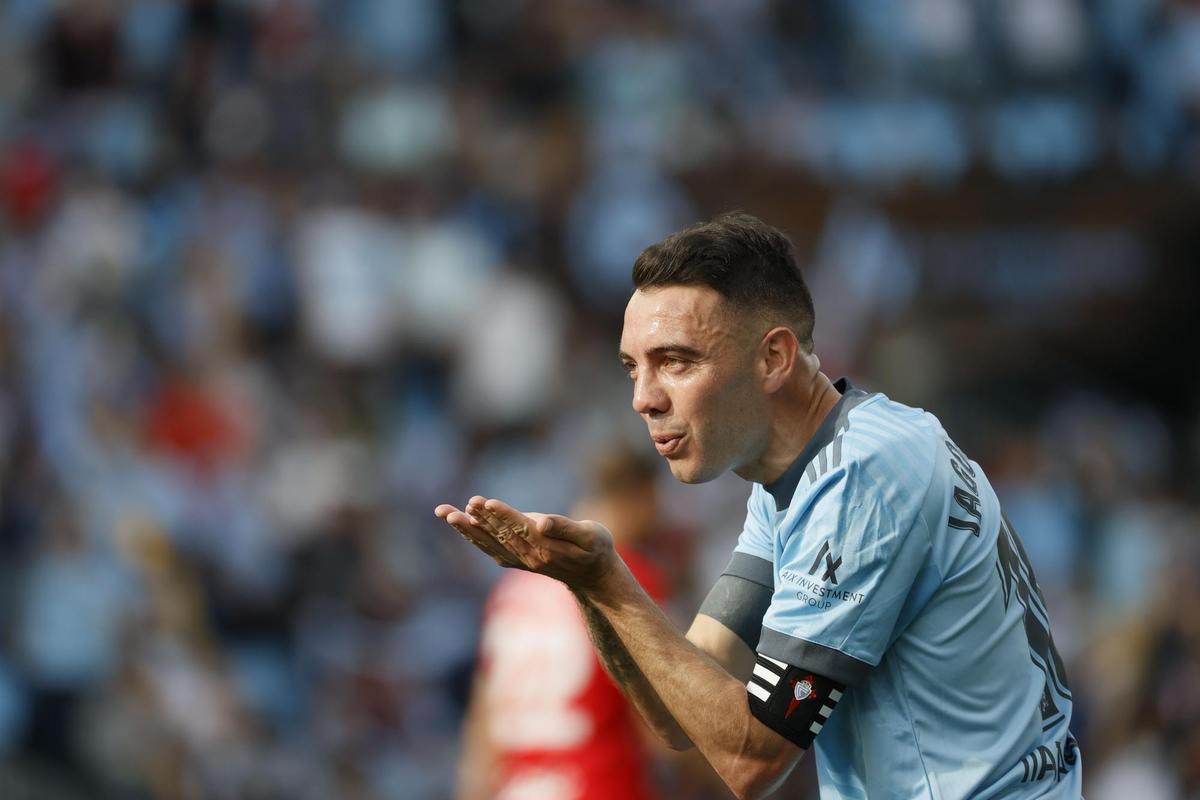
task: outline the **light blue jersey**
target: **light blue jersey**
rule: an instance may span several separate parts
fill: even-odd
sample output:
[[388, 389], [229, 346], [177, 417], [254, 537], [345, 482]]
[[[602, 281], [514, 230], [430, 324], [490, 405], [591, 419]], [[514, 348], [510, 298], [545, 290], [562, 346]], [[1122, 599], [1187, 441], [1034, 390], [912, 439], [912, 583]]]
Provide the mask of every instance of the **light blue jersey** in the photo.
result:
[[[980, 467], [963, 455], [933, 415], [837, 383], [844, 395], [790, 470], [776, 484], [753, 486], [746, 521], [721, 591], [715, 590], [701, 609], [746, 636], [747, 620], [761, 619], [757, 652], [837, 681], [849, 687], [814, 742], [822, 798], [1080, 798], [1081, 766], [1078, 748], [1069, 730], [1072, 704], [1066, 675], [1052, 640], [1044, 601], [1022, 548]], [[752, 593], [729, 588], [731, 578], [764, 588], [757, 610]]]

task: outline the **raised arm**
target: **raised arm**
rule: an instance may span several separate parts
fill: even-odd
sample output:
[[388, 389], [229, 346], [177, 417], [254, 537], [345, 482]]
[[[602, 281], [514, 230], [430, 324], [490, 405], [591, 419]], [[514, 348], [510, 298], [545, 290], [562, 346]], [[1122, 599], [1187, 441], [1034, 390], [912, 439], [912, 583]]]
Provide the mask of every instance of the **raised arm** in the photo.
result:
[[[470, 505], [471, 515], [441, 505], [437, 514], [494, 558], [508, 560], [563, 581], [582, 597], [608, 625], [663, 708], [739, 798], [761, 797], [780, 784], [804, 751], [755, 718], [751, 712], [743, 682], [712, 657], [684, 638], [641, 588], [613, 550], [609, 533], [599, 524], [543, 515], [524, 515], [493, 499], [481, 506]], [[736, 670], [745, 671], [746, 655], [709, 623], [699, 623], [702, 631]]]

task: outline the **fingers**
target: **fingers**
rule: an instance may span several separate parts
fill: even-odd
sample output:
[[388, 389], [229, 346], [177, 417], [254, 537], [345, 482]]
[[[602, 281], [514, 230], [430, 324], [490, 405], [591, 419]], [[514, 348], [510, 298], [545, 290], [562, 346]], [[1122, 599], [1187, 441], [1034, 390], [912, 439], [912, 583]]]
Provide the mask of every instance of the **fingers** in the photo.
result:
[[510, 533], [532, 543], [538, 541], [546, 520], [550, 515], [537, 513], [525, 514], [500, 500], [479, 498], [480, 502], [476, 508], [481, 517], [496, 530]]
[[561, 515], [532, 513], [526, 514], [498, 499], [489, 499], [476, 495], [469, 500], [463, 512], [448, 503], [437, 506], [434, 514], [456, 529], [463, 537], [503, 566], [514, 567], [541, 572], [551, 565], [569, 562], [581, 556], [580, 550], [593, 555], [603, 547], [604, 530], [599, 524], [589, 520], [577, 521]]
[[481, 519], [482, 523], [492, 531], [497, 540], [503, 542], [515, 536], [529, 542], [530, 537], [530, 519], [525, 515], [500, 501], [490, 500], [477, 496], [470, 501], [468, 508]]
[[470, 511], [480, 517], [482, 521], [494, 531], [510, 533], [521, 537], [528, 541], [536, 541], [536, 536], [563, 540], [589, 550], [594, 540], [594, 523], [590, 521], [577, 521], [558, 514], [524, 514], [500, 500], [475, 497], [468, 506]]
[[476, 495], [469, 500], [465, 511], [461, 511], [448, 504], [439, 505], [434, 513], [453, 527], [466, 539], [503, 566], [535, 569], [546, 564], [546, 554], [541, 547], [532, 542], [531, 521], [517, 511], [502, 518], [484, 507], [485, 498]]
[[478, 518], [468, 513], [461, 511], [449, 504], [441, 504], [435, 508], [435, 516], [443, 520], [457, 531], [462, 537], [502, 566], [524, 568], [524, 565], [518, 557], [497, 542], [488, 530], [483, 526]]
[[535, 567], [544, 563], [544, 558], [537, 543], [532, 529], [533, 521], [525, 515], [507, 506], [505, 514], [488, 507], [485, 498], [476, 495], [468, 504], [468, 509], [497, 542], [530, 567]]

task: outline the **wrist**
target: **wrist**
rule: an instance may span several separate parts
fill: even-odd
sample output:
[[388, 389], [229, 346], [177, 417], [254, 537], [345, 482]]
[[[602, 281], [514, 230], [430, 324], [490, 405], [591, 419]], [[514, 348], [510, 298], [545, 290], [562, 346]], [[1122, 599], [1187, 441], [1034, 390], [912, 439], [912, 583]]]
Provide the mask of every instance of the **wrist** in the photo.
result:
[[610, 550], [597, 570], [595, 577], [587, 585], [580, 588], [580, 594], [586, 601], [597, 607], [616, 607], [630, 590], [630, 585], [634, 580], [623, 560], [614, 550]]

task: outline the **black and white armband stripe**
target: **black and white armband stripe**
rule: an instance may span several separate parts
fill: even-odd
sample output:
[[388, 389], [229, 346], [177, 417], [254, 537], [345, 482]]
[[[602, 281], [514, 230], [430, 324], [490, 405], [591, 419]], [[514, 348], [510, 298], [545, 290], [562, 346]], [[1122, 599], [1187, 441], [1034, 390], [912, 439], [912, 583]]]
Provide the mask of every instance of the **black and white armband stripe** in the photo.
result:
[[802, 748], [807, 749], [829, 718], [845, 690], [845, 685], [759, 653], [747, 688], [750, 711], [759, 721]]

